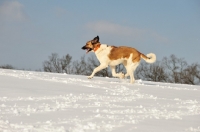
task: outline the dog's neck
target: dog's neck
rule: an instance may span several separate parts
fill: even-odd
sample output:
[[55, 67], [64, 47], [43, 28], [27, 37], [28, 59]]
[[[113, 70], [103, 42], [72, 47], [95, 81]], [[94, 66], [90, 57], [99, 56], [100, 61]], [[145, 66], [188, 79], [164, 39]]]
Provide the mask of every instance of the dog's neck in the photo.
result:
[[93, 50], [95, 52], [100, 48], [101, 44], [100, 43], [96, 43], [98, 44], [95, 44], [95, 46]]
[[97, 56], [99, 54], [107, 48], [111, 47], [106, 44], [102, 44], [98, 43], [101, 45], [97, 46], [94, 47], [97, 47], [93, 49], [93, 51]]

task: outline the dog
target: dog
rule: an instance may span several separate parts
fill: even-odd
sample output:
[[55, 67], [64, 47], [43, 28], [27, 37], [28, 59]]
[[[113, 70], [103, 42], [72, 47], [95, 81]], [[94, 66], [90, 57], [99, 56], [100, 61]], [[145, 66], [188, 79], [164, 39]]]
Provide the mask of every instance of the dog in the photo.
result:
[[[92, 73], [88, 78], [89, 79], [93, 78], [94, 75], [99, 71], [106, 68], [106, 67], [110, 66], [112, 72], [112, 76], [115, 77], [122, 79], [126, 77], [130, 76], [130, 83], [134, 83], [135, 79], [134, 76], [134, 72], [138, 65], [142, 57], [147, 63], [154, 63], [156, 60], [156, 56], [154, 53], [150, 53], [146, 55], [145, 55], [134, 48], [123, 46], [115, 47], [117, 46], [110, 46], [106, 44], [101, 44], [99, 41], [99, 36], [98, 36], [93, 39], [85, 43], [87, 44], [81, 48], [84, 50], [88, 50], [85, 52], [88, 53], [92, 51], [96, 54], [96, 56], [100, 63], [100, 65], [94, 69]], [[122, 62], [123, 64], [126, 69], [127, 74], [120, 73], [116, 73], [115, 68], [116, 65], [121, 64]]]

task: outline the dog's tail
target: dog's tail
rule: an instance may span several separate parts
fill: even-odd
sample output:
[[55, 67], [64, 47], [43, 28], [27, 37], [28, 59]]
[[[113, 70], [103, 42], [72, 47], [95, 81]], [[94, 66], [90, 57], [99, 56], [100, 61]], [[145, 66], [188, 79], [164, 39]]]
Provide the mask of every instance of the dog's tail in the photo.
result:
[[146, 55], [145, 55], [141, 53], [140, 57], [144, 59], [147, 63], [154, 63], [156, 60], [156, 55], [154, 53], [150, 53]]

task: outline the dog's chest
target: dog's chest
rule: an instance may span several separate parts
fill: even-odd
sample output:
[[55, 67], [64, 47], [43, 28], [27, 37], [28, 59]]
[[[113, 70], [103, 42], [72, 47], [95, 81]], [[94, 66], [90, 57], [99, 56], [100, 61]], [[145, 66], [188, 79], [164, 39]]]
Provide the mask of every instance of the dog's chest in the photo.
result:
[[111, 48], [112, 47], [102, 44], [99, 49], [95, 52], [96, 55], [98, 60], [102, 63], [103, 62], [107, 62], [109, 60], [108, 55], [110, 54]]

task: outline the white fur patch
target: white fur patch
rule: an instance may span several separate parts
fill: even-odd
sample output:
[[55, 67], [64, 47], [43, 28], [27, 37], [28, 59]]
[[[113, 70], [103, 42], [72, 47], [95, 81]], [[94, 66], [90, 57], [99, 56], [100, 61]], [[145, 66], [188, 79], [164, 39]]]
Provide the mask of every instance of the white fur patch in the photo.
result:
[[117, 64], [124, 63], [122, 62], [126, 59], [121, 58], [123, 59], [114, 60], [110, 61], [109, 65], [114, 66], [119, 65]]
[[151, 59], [146, 60], [147, 63], [154, 63], [156, 60], [156, 55], [153, 53], [150, 53], [146, 55], [146, 56]]

